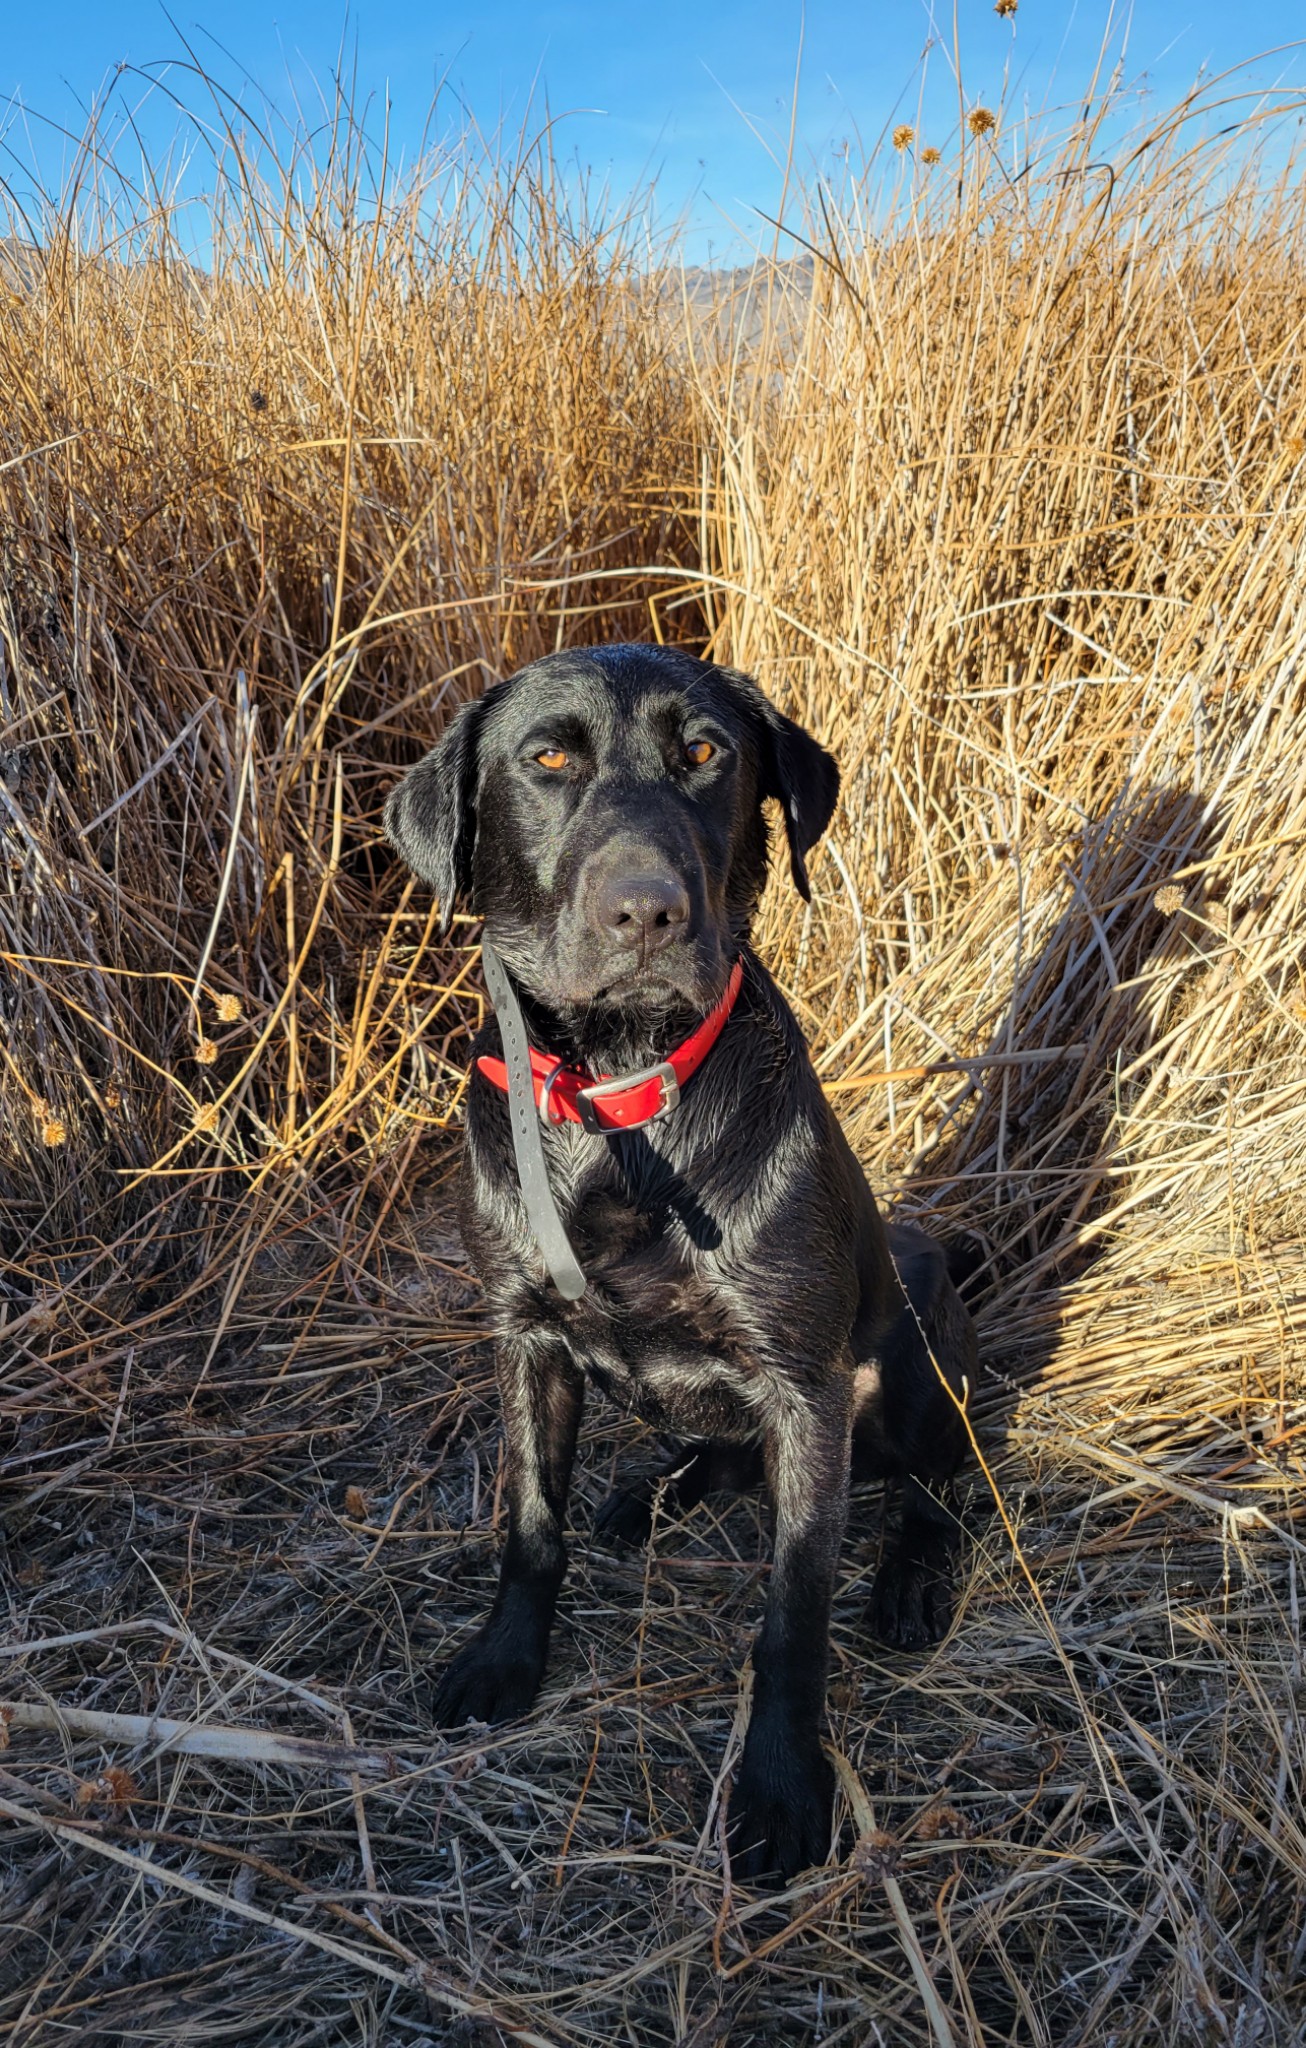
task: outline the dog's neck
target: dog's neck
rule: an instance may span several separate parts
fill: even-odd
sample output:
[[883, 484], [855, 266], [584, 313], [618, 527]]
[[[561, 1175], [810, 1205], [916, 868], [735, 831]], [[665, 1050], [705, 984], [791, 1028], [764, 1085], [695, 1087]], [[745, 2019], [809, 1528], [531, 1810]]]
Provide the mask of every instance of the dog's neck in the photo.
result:
[[524, 990], [519, 990], [530, 1043], [542, 1051], [597, 1074], [622, 1075], [662, 1061], [694, 1032], [712, 1004], [697, 1006], [683, 999], [656, 1005], [589, 1005], [556, 1009], [544, 1004]]

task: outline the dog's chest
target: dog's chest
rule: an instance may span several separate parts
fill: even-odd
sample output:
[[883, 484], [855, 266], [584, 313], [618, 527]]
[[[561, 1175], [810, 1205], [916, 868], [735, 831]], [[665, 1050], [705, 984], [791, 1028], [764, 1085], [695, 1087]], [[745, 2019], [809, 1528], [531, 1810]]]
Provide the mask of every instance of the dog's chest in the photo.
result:
[[777, 1394], [774, 1335], [785, 1355], [793, 1348], [774, 1327], [786, 1321], [785, 1259], [757, 1243], [757, 1197], [739, 1156], [678, 1144], [676, 1131], [631, 1134], [623, 1143], [601, 1145], [572, 1127], [551, 1128], [545, 1142], [551, 1191], [587, 1284], [581, 1299], [568, 1303], [548, 1282], [516, 1182], [505, 1115], [475, 1131], [464, 1230], [482, 1276], [491, 1280], [497, 1321], [504, 1334], [550, 1326], [561, 1332], [590, 1383], [622, 1409], [674, 1434], [742, 1441], [765, 1430]]
[[656, 1426], [685, 1434], [737, 1439], [754, 1435], [762, 1424], [767, 1381], [750, 1341], [740, 1293], [720, 1255], [721, 1233], [691, 1217], [688, 1227], [680, 1209], [653, 1198], [638, 1206], [626, 1190], [604, 1180], [591, 1185], [569, 1211], [568, 1226], [589, 1285], [579, 1302], [556, 1305], [576, 1355], [590, 1381], [621, 1408]]
[[674, 1318], [627, 1327], [614, 1323], [596, 1301], [587, 1312], [579, 1303], [569, 1311], [568, 1322], [574, 1353], [589, 1382], [622, 1410], [656, 1427], [687, 1436], [739, 1440], [753, 1436], [765, 1425], [766, 1376], [726, 1345], [714, 1343], [691, 1325]]

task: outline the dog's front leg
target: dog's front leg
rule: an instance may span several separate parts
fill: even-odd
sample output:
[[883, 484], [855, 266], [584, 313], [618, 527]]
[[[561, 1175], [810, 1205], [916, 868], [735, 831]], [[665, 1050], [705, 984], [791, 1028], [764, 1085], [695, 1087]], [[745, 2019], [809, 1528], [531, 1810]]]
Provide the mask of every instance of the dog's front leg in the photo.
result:
[[780, 1874], [786, 1879], [828, 1855], [834, 1776], [821, 1748], [832, 1594], [847, 1514], [852, 1382], [851, 1371], [840, 1371], [813, 1393], [787, 1389], [783, 1418], [769, 1431], [765, 1444], [767, 1473], [775, 1511], [774, 1561], [763, 1626], [753, 1652], [754, 1682], [752, 1714], [728, 1813], [732, 1867], [745, 1880]]
[[450, 1663], [437, 1686], [433, 1707], [436, 1725], [451, 1727], [469, 1718], [494, 1724], [524, 1713], [532, 1703], [544, 1671], [557, 1596], [567, 1566], [562, 1525], [583, 1401], [584, 1378], [564, 1340], [550, 1332], [501, 1338], [497, 1352], [497, 1373], [504, 1417], [509, 1528], [495, 1601], [487, 1622]]

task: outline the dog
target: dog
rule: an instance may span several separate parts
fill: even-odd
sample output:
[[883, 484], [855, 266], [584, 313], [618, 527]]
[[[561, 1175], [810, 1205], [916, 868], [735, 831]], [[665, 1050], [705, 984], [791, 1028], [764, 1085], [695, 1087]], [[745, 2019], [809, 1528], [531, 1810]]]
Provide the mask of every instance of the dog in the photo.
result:
[[[478, 915], [526, 1017], [550, 1192], [584, 1274], [584, 1293], [570, 1300], [551, 1281], [522, 1201], [496, 1020], [475, 1040], [460, 1198], [463, 1239], [482, 1280], [493, 1332], [506, 1439], [507, 1538], [491, 1615], [444, 1671], [433, 1700], [438, 1726], [524, 1715], [541, 1683], [565, 1560], [563, 1524], [582, 1403], [591, 1384], [681, 1443], [660, 1477], [612, 1494], [597, 1517], [598, 1533], [635, 1543], [648, 1535], [657, 1484], [670, 1510], [687, 1509], [711, 1491], [767, 1484], [774, 1511], [774, 1564], [753, 1662], [753, 1707], [727, 1814], [732, 1870], [743, 1880], [787, 1879], [830, 1853], [834, 1777], [821, 1745], [831, 1604], [852, 1476], [901, 1482], [901, 1529], [872, 1586], [870, 1624], [885, 1643], [915, 1649], [948, 1630], [956, 1524], [947, 1489], [967, 1446], [961, 1403], [976, 1362], [976, 1336], [944, 1248], [911, 1224], [887, 1225], [818, 1081], [797, 1021], [749, 942], [768, 867], [767, 799], [780, 805], [794, 886], [810, 901], [806, 859], [831, 820], [840, 781], [834, 758], [743, 674], [662, 645], [611, 645], [544, 656], [466, 705], [388, 799], [385, 825], [394, 848], [435, 893], [445, 920], [459, 901]], [[679, 1083], [670, 1055], [710, 1029], [716, 1034], [691, 1077]], [[624, 1105], [652, 1112], [623, 1128], [601, 1112]]]

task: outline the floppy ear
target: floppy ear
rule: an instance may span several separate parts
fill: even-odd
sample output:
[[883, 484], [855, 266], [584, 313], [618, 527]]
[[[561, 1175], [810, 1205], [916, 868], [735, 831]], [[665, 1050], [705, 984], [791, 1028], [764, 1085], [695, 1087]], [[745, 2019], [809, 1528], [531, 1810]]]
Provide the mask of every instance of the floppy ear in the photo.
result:
[[478, 700], [463, 706], [450, 722], [435, 748], [410, 770], [385, 803], [385, 833], [404, 860], [433, 889], [440, 907], [442, 928], [447, 928], [457, 897], [470, 892], [476, 825], [477, 742], [483, 701]]
[[811, 899], [805, 858], [825, 830], [834, 811], [839, 789], [839, 768], [834, 758], [806, 730], [767, 704], [774, 780], [773, 786], [763, 793], [776, 795], [783, 809], [794, 886], [806, 902]]
[[827, 827], [837, 801], [840, 777], [837, 762], [805, 729], [777, 710], [752, 679], [735, 670], [720, 671], [743, 697], [762, 727], [761, 796], [777, 798], [782, 808], [794, 884], [804, 900], [811, 901], [805, 858]]

